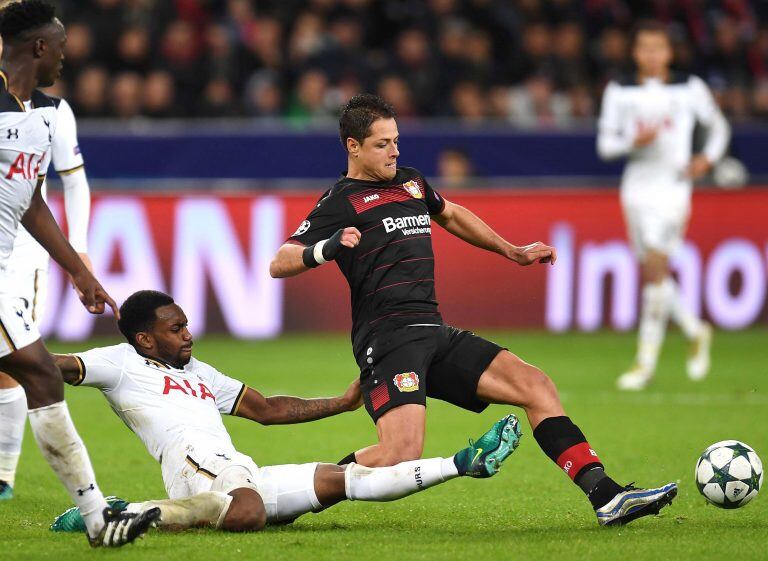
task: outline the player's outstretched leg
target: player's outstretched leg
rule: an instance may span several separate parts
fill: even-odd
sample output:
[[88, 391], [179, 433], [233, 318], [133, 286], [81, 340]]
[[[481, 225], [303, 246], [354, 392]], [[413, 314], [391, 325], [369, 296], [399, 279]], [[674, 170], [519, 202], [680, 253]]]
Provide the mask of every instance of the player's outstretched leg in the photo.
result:
[[[565, 413], [554, 384], [543, 372], [507, 351], [500, 352], [479, 380], [477, 394], [479, 398], [491, 403], [505, 403], [524, 407], [533, 431], [533, 435], [543, 452], [565, 472], [568, 476], [587, 496], [595, 511], [600, 511], [609, 505], [615, 506], [627, 492], [640, 490], [630, 490], [620, 485], [607, 475], [600, 459], [582, 432]], [[643, 515], [650, 514], [669, 503], [674, 494], [668, 500], [652, 499], [655, 503], [649, 507], [637, 510], [621, 510], [611, 515], [625, 523]], [[662, 488], [669, 492], [669, 485]]]
[[138, 519], [110, 510], [96, 482], [95, 477], [86, 449], [73, 424], [66, 404], [63, 399], [63, 383], [62, 376], [42, 342], [38, 339], [32, 343], [14, 351], [0, 359], [0, 370], [8, 373], [24, 388], [29, 408], [28, 414], [32, 431], [44, 457], [83, 513], [89, 541], [92, 545], [120, 546], [131, 542], [145, 532], [153, 521], [145, 517]]
[[7, 500], [13, 497], [16, 470], [21, 450], [27, 414], [27, 404], [24, 390], [9, 376], [0, 372], [0, 500]]

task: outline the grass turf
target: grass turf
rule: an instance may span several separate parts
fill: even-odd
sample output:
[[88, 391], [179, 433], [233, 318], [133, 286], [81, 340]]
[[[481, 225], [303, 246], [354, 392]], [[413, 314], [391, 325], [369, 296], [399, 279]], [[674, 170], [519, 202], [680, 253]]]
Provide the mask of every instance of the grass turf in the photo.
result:
[[[684, 375], [685, 343], [677, 333], [669, 334], [654, 387], [637, 395], [614, 391], [614, 379], [630, 362], [634, 342], [632, 334], [601, 333], [595, 334], [483, 333], [550, 373], [560, 389], [568, 414], [578, 423], [616, 480], [652, 486], [676, 480], [680, 486], [679, 498], [657, 518], [646, 518], [620, 529], [598, 528], [589, 504], [578, 489], [541, 453], [525, 420], [521, 446], [492, 480], [457, 480], [395, 503], [345, 503], [318, 515], [308, 515], [289, 526], [270, 528], [258, 534], [238, 535], [199, 530], [173, 534], [155, 532], [139, 544], [120, 550], [90, 551], [83, 535], [51, 534], [47, 525], [71, 503], [27, 432], [17, 480], [17, 498], [0, 504], [0, 558], [5, 560], [54, 558], [61, 561], [93, 556], [166, 561], [227, 558], [342, 560], [493, 558], [516, 559], [694, 559], [738, 556], [739, 560], [767, 558], [768, 497], [760, 496], [742, 510], [726, 511], [707, 505], [694, 486], [693, 467], [702, 449], [716, 441], [733, 438], [747, 442], [768, 460], [768, 354], [764, 329], [716, 335], [712, 376], [701, 383], [690, 383]], [[195, 355], [267, 394], [286, 393], [308, 396], [340, 393], [356, 375], [347, 337], [306, 335], [261, 342], [242, 342], [213, 338], [199, 341]], [[86, 443], [103, 490], [132, 500], [164, 497], [159, 469], [134, 435], [115, 417], [97, 389], [67, 388], [67, 398], [77, 426]], [[351, 451], [374, 441], [375, 431], [363, 409], [354, 413], [301, 426], [263, 427], [242, 419], [225, 420], [236, 446], [262, 465], [322, 460], [334, 462]], [[479, 416], [439, 402], [429, 401], [425, 456], [450, 455], [465, 445], [466, 437], [477, 437], [511, 408], [493, 405]], [[50, 344], [52, 351], [75, 351], [84, 345]]]

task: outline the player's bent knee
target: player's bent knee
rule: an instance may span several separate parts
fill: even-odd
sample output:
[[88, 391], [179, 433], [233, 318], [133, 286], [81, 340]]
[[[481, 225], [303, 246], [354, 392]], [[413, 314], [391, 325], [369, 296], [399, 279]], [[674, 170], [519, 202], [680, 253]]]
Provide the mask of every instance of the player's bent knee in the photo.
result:
[[264, 528], [267, 518], [266, 510], [259, 494], [252, 489], [246, 488], [232, 490], [229, 494], [233, 497], [233, 499], [221, 526], [222, 530], [233, 532], [241, 532], [258, 531]]
[[384, 460], [385, 465], [392, 465], [421, 458], [423, 451], [423, 445], [420, 443], [404, 443], [401, 445], [385, 449]]

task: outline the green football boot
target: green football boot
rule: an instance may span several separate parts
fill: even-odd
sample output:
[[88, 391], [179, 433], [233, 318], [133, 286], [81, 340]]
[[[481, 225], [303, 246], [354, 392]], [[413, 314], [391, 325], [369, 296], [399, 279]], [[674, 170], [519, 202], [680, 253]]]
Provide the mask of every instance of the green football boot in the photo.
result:
[[13, 488], [10, 484], [5, 481], [0, 481], [0, 501], [4, 500], [8, 500], [12, 499], [14, 495]]
[[[55, 532], [85, 532], [86, 528], [85, 523], [81, 515], [78, 507], [72, 507], [56, 517], [49, 529]], [[104, 497], [112, 510], [120, 512], [127, 508], [128, 502], [116, 496]]]
[[459, 475], [477, 478], [486, 478], [495, 475], [499, 470], [504, 460], [518, 447], [520, 438], [522, 434], [519, 425], [519, 421], [515, 415], [509, 414], [494, 424], [492, 428], [475, 442], [470, 438], [468, 447], [458, 452], [454, 457], [454, 462], [458, 469]]

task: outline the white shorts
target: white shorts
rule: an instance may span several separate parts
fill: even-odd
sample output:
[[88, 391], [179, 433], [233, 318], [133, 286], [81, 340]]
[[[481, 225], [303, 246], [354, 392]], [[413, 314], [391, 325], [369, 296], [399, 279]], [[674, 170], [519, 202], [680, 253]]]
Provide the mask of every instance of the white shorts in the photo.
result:
[[16, 296], [0, 293], [0, 357], [4, 357], [37, 341], [41, 337], [38, 329], [31, 317], [31, 311], [24, 299]]
[[[317, 512], [323, 509], [317, 498], [314, 488], [314, 477], [318, 463], [278, 465], [274, 466], [258, 467], [250, 457], [239, 452], [206, 450], [199, 450], [189, 447], [178, 451], [183, 460], [174, 474], [163, 472], [169, 498], [174, 499], [185, 498], [207, 491], [218, 491], [226, 493], [239, 488], [251, 488], [258, 492], [265, 506], [268, 524], [291, 519], [309, 512]], [[166, 463], [169, 454], [164, 454], [163, 463]]]
[[29, 260], [11, 259], [5, 274], [9, 286], [3, 290], [8, 293], [23, 299], [30, 312], [31, 318], [37, 325], [42, 318], [47, 300], [48, 276], [48, 260]]
[[647, 205], [624, 205], [623, 207], [629, 238], [638, 257], [642, 259], [649, 250], [670, 256], [681, 246], [689, 217], [689, 209], [687, 205], [683, 207], [655, 207]]

